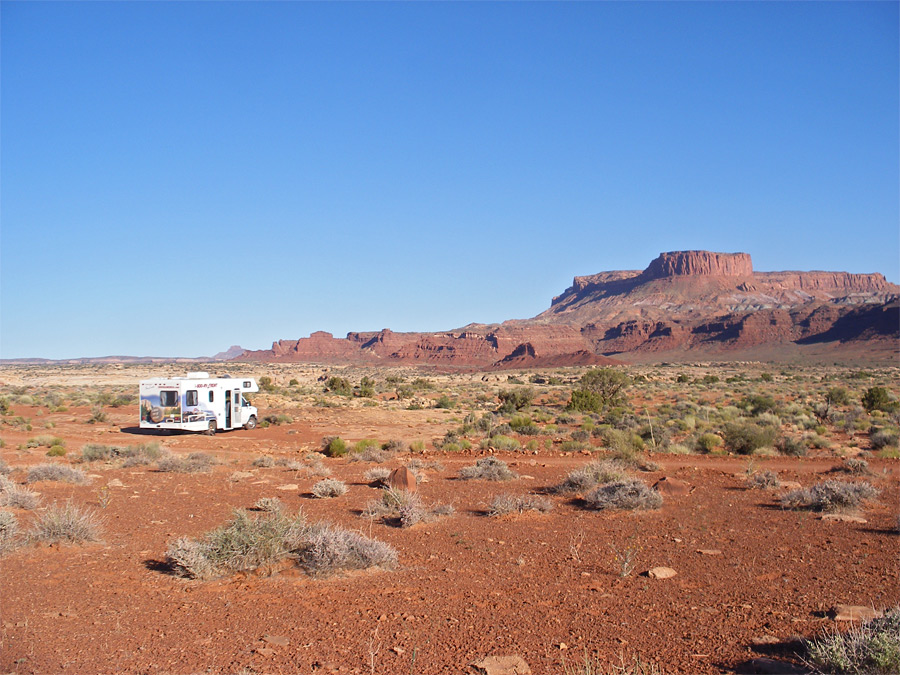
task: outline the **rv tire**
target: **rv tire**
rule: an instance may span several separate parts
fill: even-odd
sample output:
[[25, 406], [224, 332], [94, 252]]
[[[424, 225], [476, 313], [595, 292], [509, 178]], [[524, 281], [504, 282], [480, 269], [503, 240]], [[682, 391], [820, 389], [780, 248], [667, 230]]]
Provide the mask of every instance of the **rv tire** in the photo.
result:
[[257, 425], [257, 419], [255, 416], [251, 416], [247, 421], [244, 426], [245, 430], [250, 430], [254, 429]]
[[216, 421], [210, 421], [207, 429], [205, 433], [207, 435], [212, 436], [216, 435], [217, 427]]

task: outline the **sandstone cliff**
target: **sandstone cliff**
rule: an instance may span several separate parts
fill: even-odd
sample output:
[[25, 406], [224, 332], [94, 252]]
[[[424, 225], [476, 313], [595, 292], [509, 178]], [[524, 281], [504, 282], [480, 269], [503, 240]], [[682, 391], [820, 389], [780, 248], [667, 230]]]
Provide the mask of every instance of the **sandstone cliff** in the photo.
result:
[[499, 325], [472, 325], [453, 331], [434, 333], [395, 333], [387, 329], [378, 332], [352, 333], [340, 340], [325, 332], [313, 333], [310, 337], [273, 343], [272, 349], [244, 353], [241, 358], [247, 360], [346, 363], [419, 363], [451, 368], [510, 368], [600, 364], [615, 359], [728, 358], [754, 353], [777, 359], [782, 354], [799, 355], [817, 353], [855, 353], [893, 360], [900, 337], [900, 286], [888, 282], [881, 274], [853, 274], [842, 272], [755, 272], [749, 254], [700, 251], [663, 252], [642, 271], [613, 271], [575, 278], [571, 287], [553, 299], [550, 308], [532, 319], [508, 321]]

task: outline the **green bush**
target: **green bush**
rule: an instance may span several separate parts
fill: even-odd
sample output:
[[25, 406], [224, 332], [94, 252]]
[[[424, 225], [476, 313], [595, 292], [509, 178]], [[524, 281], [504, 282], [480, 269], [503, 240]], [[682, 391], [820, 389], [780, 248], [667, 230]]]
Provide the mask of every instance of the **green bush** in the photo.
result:
[[876, 386], [868, 389], [862, 397], [861, 401], [864, 408], [870, 413], [874, 411], [892, 412], [896, 410], [900, 407], [900, 402], [894, 399], [884, 387]]
[[763, 426], [750, 422], [736, 422], [727, 424], [724, 431], [724, 439], [727, 447], [738, 454], [750, 454], [757, 449], [773, 445], [777, 434], [776, 429], [770, 426]]
[[339, 457], [347, 454], [348, 450], [346, 442], [339, 437], [325, 437], [322, 441], [323, 452], [330, 457]]
[[711, 433], [703, 433], [696, 439], [696, 447], [700, 452], [709, 453], [714, 451], [723, 444], [723, 439], [718, 435]]
[[336, 376], [332, 376], [325, 382], [325, 391], [345, 396], [349, 396], [352, 395], [353, 389], [348, 379]]
[[805, 440], [786, 436], [782, 436], [776, 444], [776, 449], [782, 454], [789, 456], [801, 457], [806, 455], [808, 450], [808, 446]]
[[498, 411], [508, 415], [531, 405], [534, 398], [534, 391], [530, 386], [509, 390], [502, 390], [497, 394], [501, 404]]

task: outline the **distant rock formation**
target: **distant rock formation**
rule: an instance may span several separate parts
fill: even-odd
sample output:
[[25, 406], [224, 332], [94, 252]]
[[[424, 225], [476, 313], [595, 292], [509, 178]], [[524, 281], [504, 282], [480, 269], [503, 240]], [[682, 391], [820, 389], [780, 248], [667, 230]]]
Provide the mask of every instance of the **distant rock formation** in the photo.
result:
[[508, 321], [498, 325], [473, 324], [457, 330], [433, 333], [395, 333], [389, 329], [366, 333], [350, 333], [342, 340], [322, 331], [298, 340], [279, 340], [268, 350], [243, 352], [240, 360], [345, 363], [426, 364], [450, 368], [515, 368], [602, 364], [622, 360], [676, 360], [706, 358], [802, 358], [807, 355], [849, 355], [866, 359], [896, 360], [900, 329], [900, 286], [888, 282], [881, 274], [854, 274], [843, 272], [755, 272], [749, 254], [699, 251], [662, 252], [644, 271], [615, 271], [574, 278], [572, 286], [552, 300], [550, 308], [532, 319]]

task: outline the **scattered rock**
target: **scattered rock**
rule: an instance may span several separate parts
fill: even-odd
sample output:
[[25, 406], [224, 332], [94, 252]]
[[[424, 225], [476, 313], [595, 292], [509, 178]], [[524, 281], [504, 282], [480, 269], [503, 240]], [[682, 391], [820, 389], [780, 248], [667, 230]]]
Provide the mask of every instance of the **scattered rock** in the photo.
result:
[[283, 491], [295, 491], [299, 489], [299, 484], [285, 484], [276, 487], [275, 489]]
[[231, 474], [230, 479], [231, 480], [236, 482], [244, 479], [253, 477], [254, 474], [252, 472], [242, 471], [236, 471]]
[[107, 483], [107, 487], [124, 487], [124, 485], [121, 480], [117, 479], [112, 479]]
[[801, 483], [794, 481], [779, 481], [778, 487], [780, 488], [789, 490], [802, 489]]
[[476, 675], [531, 675], [531, 670], [527, 663], [519, 655], [511, 655], [507, 656], [489, 656], [479, 662], [473, 663], [471, 672]]
[[277, 652], [273, 649], [264, 647], [262, 648], [256, 648], [254, 651], [259, 654], [265, 656], [270, 657], [274, 656]]
[[695, 488], [687, 482], [673, 478], [663, 477], [656, 482], [652, 487], [665, 496], [685, 496], [690, 494]]
[[718, 556], [722, 555], [722, 551], [717, 549], [700, 549], [696, 552], [703, 555], [714, 556]]
[[661, 566], [652, 568], [646, 573], [650, 578], [659, 579], [666, 579], [671, 578], [677, 575], [677, 572], [673, 569], [668, 567]]
[[866, 519], [858, 516], [843, 514], [824, 514], [819, 518], [824, 521], [830, 521], [849, 522], [863, 524], [867, 523]]
[[399, 467], [391, 472], [388, 478], [388, 483], [391, 488], [413, 492], [417, 489], [417, 482], [415, 474], [408, 467]]
[[834, 621], [854, 621], [869, 620], [883, 617], [883, 612], [876, 610], [872, 607], [866, 606], [840, 605], [836, 605], [830, 613]]
[[267, 635], [262, 639], [266, 642], [274, 645], [286, 647], [289, 646], [289, 638], [282, 636], [277, 636]]

